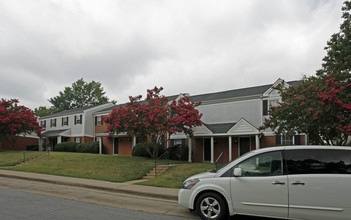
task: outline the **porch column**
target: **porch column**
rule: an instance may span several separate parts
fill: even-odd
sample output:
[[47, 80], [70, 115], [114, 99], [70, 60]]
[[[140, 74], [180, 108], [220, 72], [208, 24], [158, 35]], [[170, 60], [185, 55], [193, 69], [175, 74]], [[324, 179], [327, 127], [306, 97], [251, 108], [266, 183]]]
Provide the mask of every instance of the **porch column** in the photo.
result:
[[136, 143], [136, 136], [133, 136], [132, 139], [132, 149], [135, 147]]
[[229, 141], [229, 163], [232, 159], [232, 138], [230, 135], [228, 139]]
[[99, 147], [99, 154], [102, 154], [102, 137], [98, 137]]
[[63, 137], [59, 136], [57, 138], [57, 144], [61, 143], [62, 142], [62, 138]]
[[256, 149], [259, 149], [260, 148], [259, 135], [257, 135], [259, 134], [255, 135], [256, 147]]
[[190, 136], [188, 139], [188, 162], [192, 162], [192, 139]]
[[211, 163], [214, 163], [214, 137], [211, 137]]

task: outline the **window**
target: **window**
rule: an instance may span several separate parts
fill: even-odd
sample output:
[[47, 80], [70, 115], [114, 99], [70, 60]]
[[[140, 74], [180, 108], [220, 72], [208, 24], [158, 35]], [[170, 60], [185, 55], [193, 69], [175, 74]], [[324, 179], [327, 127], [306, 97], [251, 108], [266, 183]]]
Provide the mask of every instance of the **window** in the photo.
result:
[[76, 143], [82, 143], [82, 137], [75, 137], [74, 139]]
[[283, 137], [282, 135], [282, 144], [285, 145], [293, 145], [293, 137], [292, 136], [288, 136], [284, 135]]
[[264, 153], [250, 158], [239, 164], [237, 167], [242, 169], [242, 175], [245, 176], [266, 176], [279, 175], [283, 174], [283, 163], [281, 153], [280, 151], [276, 151], [274, 152]]
[[56, 119], [51, 119], [50, 122], [50, 127], [56, 127]]
[[40, 126], [44, 128], [46, 128], [46, 120], [44, 120], [40, 122]]
[[102, 116], [96, 116], [95, 119], [95, 125], [98, 125], [99, 126], [103, 125], [103, 120]]
[[171, 146], [181, 145], [185, 145], [185, 139], [175, 139], [171, 140]]
[[263, 116], [265, 116], [269, 115], [269, 112], [270, 108], [274, 107], [279, 105], [279, 99], [275, 99], [271, 100], [263, 100]]
[[67, 117], [63, 117], [62, 120], [62, 126], [68, 126], [68, 124], [69, 118]]
[[82, 115], [75, 115], [74, 118], [75, 124], [82, 124]]
[[293, 144], [299, 145], [300, 143], [300, 137], [299, 135], [293, 136], [285, 136], [287, 135], [279, 136], [280, 135], [276, 136], [276, 144], [279, 145], [295, 145]]
[[351, 174], [351, 150], [326, 150], [320, 149], [316, 150], [308, 149], [304, 149], [302, 150], [286, 150], [286, 157], [288, 170], [288, 174]]

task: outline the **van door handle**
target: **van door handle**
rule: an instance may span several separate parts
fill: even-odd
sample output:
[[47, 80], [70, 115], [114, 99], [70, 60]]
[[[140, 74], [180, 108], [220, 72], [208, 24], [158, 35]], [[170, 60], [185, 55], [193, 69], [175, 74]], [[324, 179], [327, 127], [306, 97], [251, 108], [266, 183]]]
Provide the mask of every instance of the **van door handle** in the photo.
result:
[[305, 185], [305, 183], [304, 182], [296, 181], [291, 184], [293, 185]]
[[285, 182], [277, 181], [272, 182], [273, 185], [285, 185]]

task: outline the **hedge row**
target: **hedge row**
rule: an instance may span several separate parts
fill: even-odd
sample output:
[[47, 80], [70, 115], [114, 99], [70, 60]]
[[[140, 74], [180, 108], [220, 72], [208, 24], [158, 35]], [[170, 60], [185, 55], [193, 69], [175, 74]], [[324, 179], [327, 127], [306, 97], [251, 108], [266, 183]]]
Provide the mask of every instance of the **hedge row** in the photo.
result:
[[[73, 142], [64, 142], [56, 145], [54, 149], [56, 151], [69, 152], [92, 153], [99, 153], [99, 142], [90, 142], [82, 144], [77, 143]], [[188, 160], [188, 146], [184, 145], [176, 145], [168, 149], [169, 153], [169, 159], [174, 160], [179, 160], [184, 161]], [[151, 157], [146, 151], [144, 147], [145, 147], [145, 143], [139, 143], [133, 148], [132, 155], [134, 156], [147, 157]], [[165, 151], [164, 147], [160, 145], [158, 145], [158, 156], [162, 155]], [[150, 149], [151, 153], [153, 150], [153, 146], [151, 143], [147, 143], [146, 146]]]
[[[175, 145], [175, 146], [168, 148], [169, 154], [169, 159], [174, 160], [188, 161], [188, 146], [184, 145]], [[135, 156], [146, 157], [150, 157], [150, 155], [146, 152], [144, 143], [139, 143], [133, 148], [132, 155]], [[158, 156], [162, 155], [165, 151], [164, 147], [160, 145], [157, 147], [159, 147]], [[147, 145], [146, 146], [150, 149], [151, 153], [153, 149], [153, 145], [151, 143], [147, 143]]]
[[56, 145], [54, 148], [55, 151], [70, 152], [89, 153], [99, 153], [99, 142], [91, 142], [80, 144], [81, 143], [71, 142], [64, 142]]
[[[147, 152], [145, 149], [145, 147], [149, 148], [152, 153], [153, 151], [153, 147], [152, 143], [140, 143], [134, 146], [132, 153], [133, 156], [146, 157], [151, 157]], [[163, 154], [165, 150], [163, 146], [159, 145], [158, 146], [158, 156], [162, 155]], [[146, 146], [144, 145], [146, 144]]]

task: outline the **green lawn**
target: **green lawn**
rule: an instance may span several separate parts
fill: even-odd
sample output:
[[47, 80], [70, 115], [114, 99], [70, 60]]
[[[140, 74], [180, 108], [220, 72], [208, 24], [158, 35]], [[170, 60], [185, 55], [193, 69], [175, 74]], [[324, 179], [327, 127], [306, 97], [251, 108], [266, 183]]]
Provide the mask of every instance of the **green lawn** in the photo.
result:
[[[102, 180], [114, 182], [123, 182], [140, 179], [154, 168], [154, 160], [138, 157], [105, 155], [78, 153], [50, 152], [49, 156], [43, 152], [29, 152], [34, 157], [44, 153], [46, 156], [42, 158], [25, 164], [20, 166], [14, 166], [23, 161], [23, 152], [17, 151], [0, 152], [0, 169], [38, 173], [74, 177], [80, 178]], [[145, 185], [175, 188], [180, 188], [185, 179], [192, 175], [215, 168], [213, 164], [203, 163], [185, 163], [183, 164], [178, 164], [156, 178], [139, 184]], [[26, 158], [30, 156], [26, 151]]]
[[181, 188], [184, 181], [184, 180], [193, 175], [203, 172], [211, 170], [215, 168], [215, 164], [203, 163], [188, 163], [184, 164], [179, 164], [170, 168], [168, 171], [155, 178], [145, 182], [137, 183], [141, 185], [154, 186], [172, 188]]
[[0, 167], [3, 166], [13, 166], [17, 165], [21, 163], [25, 160], [27, 161], [32, 159], [43, 154], [45, 154], [45, 152], [31, 151], [0, 151]]

